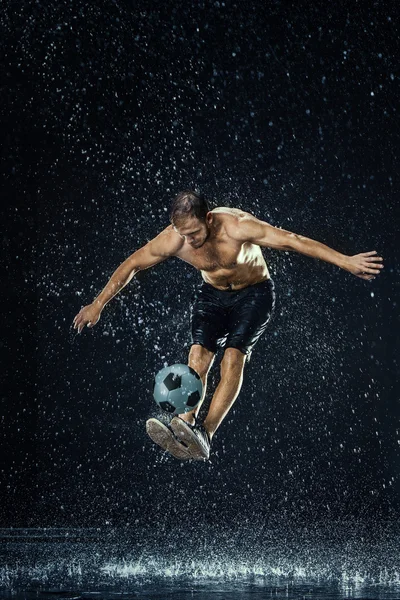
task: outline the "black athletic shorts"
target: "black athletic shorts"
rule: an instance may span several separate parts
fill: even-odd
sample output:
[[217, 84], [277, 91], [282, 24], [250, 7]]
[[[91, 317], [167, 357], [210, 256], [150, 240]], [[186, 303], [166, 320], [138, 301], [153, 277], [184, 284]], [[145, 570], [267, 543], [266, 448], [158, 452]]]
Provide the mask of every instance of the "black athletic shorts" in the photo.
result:
[[192, 297], [191, 308], [191, 332], [192, 344], [198, 344], [215, 353], [217, 349], [231, 347], [236, 348], [249, 357], [252, 349], [266, 329], [272, 315], [275, 304], [275, 287], [272, 279], [268, 279], [239, 290], [219, 290], [204, 282], [199, 287]]

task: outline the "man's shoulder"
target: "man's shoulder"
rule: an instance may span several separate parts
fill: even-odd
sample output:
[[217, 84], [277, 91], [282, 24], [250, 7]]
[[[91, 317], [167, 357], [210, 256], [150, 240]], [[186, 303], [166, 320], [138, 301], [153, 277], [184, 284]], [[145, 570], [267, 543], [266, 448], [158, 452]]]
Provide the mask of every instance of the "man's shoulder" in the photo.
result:
[[237, 238], [239, 231], [248, 220], [254, 219], [253, 215], [241, 209], [230, 207], [219, 207], [211, 211], [215, 217], [222, 230], [230, 237]]
[[171, 224], [165, 228], [151, 241], [153, 246], [157, 247], [157, 250], [166, 256], [175, 256], [180, 249], [184, 243], [183, 239], [175, 230]]
[[217, 216], [222, 220], [242, 219], [249, 215], [246, 211], [233, 207], [217, 207], [212, 210], [211, 213]]
[[240, 242], [249, 242], [253, 243], [257, 233], [260, 231], [260, 226], [266, 225], [266, 223], [261, 221], [251, 213], [248, 212], [241, 209], [229, 207], [219, 207], [214, 211], [220, 227], [220, 228], [228, 237]]

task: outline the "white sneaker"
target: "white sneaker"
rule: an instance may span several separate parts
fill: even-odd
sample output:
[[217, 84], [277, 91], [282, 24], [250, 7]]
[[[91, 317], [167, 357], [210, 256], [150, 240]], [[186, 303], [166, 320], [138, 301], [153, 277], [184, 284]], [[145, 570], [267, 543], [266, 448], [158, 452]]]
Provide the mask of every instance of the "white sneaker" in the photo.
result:
[[196, 460], [208, 460], [209, 458], [211, 442], [206, 430], [202, 424], [192, 425], [185, 421], [181, 418], [176, 416], [171, 420], [170, 427], [178, 440], [184, 443], [192, 458]]
[[176, 437], [171, 429], [156, 418], [149, 418], [146, 423], [146, 431], [150, 438], [164, 450], [168, 452], [177, 459], [184, 460], [189, 460], [193, 458], [186, 447]]

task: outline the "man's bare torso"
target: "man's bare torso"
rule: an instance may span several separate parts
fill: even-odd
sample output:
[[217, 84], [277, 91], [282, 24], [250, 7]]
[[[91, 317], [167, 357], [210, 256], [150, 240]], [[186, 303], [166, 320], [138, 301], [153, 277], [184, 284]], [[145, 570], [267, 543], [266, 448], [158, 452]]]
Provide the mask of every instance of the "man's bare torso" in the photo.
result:
[[174, 231], [172, 226], [168, 227], [177, 239], [177, 245], [174, 255], [200, 270], [204, 281], [221, 290], [237, 290], [262, 281], [270, 277], [267, 265], [263, 256], [260, 246], [249, 242], [242, 243], [229, 236], [227, 229], [229, 224], [231, 228], [241, 211], [225, 207], [219, 207], [211, 211], [213, 217], [209, 237], [201, 247], [196, 249], [187, 244], [178, 233]]

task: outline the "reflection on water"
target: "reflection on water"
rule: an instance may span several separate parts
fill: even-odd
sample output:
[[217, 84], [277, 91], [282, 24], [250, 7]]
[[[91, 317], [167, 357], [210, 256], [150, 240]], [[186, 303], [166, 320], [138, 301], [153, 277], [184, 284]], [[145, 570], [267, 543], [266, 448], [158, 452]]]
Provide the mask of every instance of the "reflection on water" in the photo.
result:
[[372, 528], [358, 524], [331, 523], [323, 526], [307, 527], [246, 528], [239, 527], [206, 534], [193, 529], [161, 531], [156, 528], [139, 530], [73, 529], [1, 529], [0, 598], [122, 598], [181, 599], [236, 598], [257, 600], [263, 598], [329, 599], [360, 598], [379, 599], [400, 598], [400, 541], [398, 524], [384, 523]]

